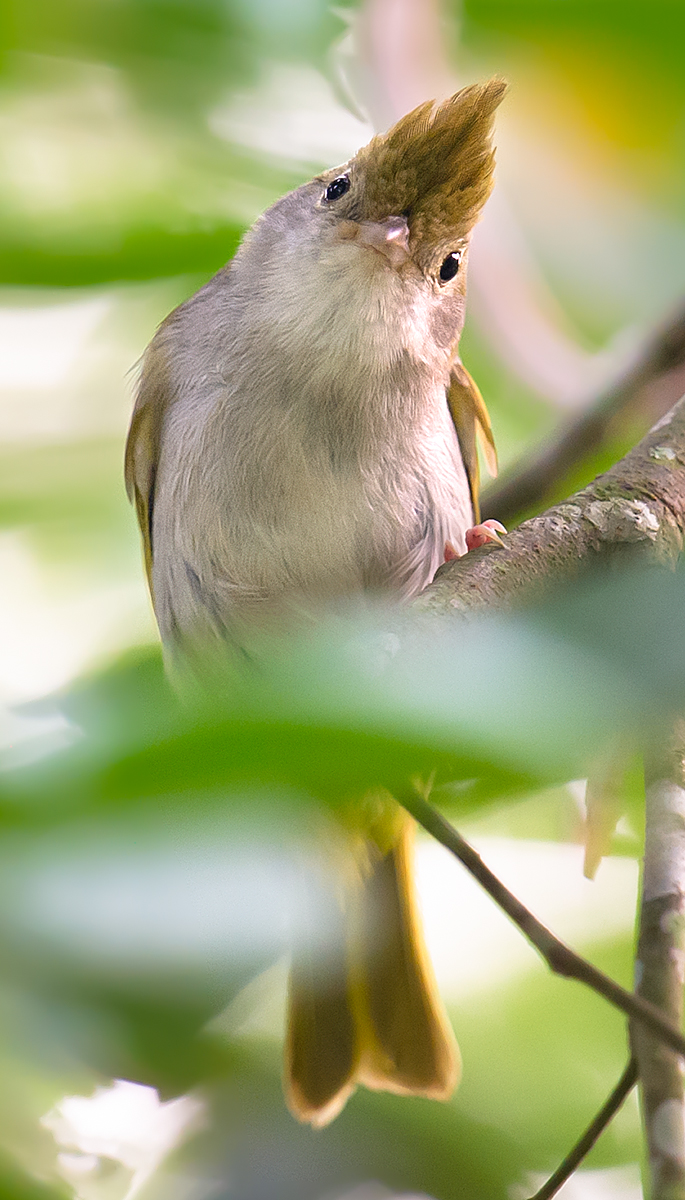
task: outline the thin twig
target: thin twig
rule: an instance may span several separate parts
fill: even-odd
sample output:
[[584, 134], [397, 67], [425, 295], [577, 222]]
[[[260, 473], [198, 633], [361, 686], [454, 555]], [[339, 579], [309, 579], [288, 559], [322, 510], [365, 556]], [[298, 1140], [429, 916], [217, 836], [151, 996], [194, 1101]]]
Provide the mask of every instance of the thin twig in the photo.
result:
[[643, 1024], [657, 1038], [685, 1057], [685, 1038], [656, 1006], [637, 995], [629, 992], [562, 942], [519, 901], [484, 863], [477, 853], [442, 815], [420, 795], [414, 787], [397, 799], [423, 828], [457, 857], [495, 902], [513, 921], [546, 961], [553, 973], [584, 983], [631, 1018]]
[[550, 1200], [559, 1190], [577, 1168], [616, 1114], [638, 1080], [638, 1070], [635, 1058], [631, 1057], [619, 1081], [604, 1104], [578, 1141], [556, 1170], [530, 1200]]

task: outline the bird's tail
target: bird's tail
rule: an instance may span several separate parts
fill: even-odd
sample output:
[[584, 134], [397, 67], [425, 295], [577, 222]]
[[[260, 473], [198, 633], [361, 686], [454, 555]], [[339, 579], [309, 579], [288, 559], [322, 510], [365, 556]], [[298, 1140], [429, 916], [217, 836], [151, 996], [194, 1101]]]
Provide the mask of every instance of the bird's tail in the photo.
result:
[[346, 880], [327, 915], [325, 969], [312, 944], [295, 955], [291, 974], [285, 1068], [285, 1088], [288, 1105], [297, 1118], [320, 1128], [336, 1116], [358, 1083], [373, 1089], [446, 1100], [455, 1088], [460, 1074], [459, 1050], [442, 1003], [426, 949], [417, 908], [413, 874], [414, 822], [395, 805], [391, 831], [365, 839], [354, 856], [359, 867], [355, 881]]

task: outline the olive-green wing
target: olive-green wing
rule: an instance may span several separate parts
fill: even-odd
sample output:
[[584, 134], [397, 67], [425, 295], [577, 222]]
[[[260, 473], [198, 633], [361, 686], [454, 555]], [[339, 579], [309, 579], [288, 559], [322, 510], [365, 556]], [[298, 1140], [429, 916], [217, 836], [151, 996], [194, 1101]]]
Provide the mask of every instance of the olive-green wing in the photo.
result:
[[481, 394], [475, 382], [459, 359], [454, 363], [447, 395], [448, 405], [456, 431], [470, 487], [475, 523], [480, 520], [479, 495], [480, 475], [476, 441], [480, 441], [488, 472], [494, 477], [498, 469], [496, 450], [489, 416]]
[[126, 445], [125, 458], [125, 478], [127, 493], [135, 508], [142, 536], [145, 566], [149, 585], [152, 592], [152, 526], [154, 491], [160, 447], [162, 426], [169, 396], [169, 392], [162, 348], [153, 342], [144, 356], [140, 382]]

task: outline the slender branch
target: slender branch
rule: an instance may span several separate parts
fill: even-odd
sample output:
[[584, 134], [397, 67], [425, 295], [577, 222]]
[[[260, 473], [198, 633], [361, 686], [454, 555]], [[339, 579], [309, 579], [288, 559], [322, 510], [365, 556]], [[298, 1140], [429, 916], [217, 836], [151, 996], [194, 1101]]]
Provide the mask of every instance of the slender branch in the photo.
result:
[[[637, 359], [583, 411], [566, 422], [545, 442], [486, 489], [481, 501], [482, 519], [493, 517], [512, 525], [530, 510], [541, 508], [569, 473], [590, 453], [597, 453], [615, 441], [619, 433], [619, 422], [625, 431], [626, 423], [642, 425], [642, 431], [666, 412], [682, 392], [685, 380], [680, 369], [685, 363], [685, 308], [681, 308], [673, 318], [654, 332]], [[653, 390], [645, 405], [645, 390], [657, 380], [662, 380], [662, 386]]]
[[685, 1037], [672, 1024], [660, 1009], [642, 997], [629, 992], [562, 942], [517, 899], [485, 864], [477, 853], [442, 815], [414, 787], [396, 798], [425, 830], [457, 857], [495, 902], [512, 920], [540, 954], [554, 973], [584, 983], [630, 1017], [644, 1025], [657, 1038], [685, 1057]]
[[[685, 725], [679, 723], [675, 736], [668, 744], [652, 748], [646, 762], [646, 837], [636, 972], [639, 995], [658, 1006], [673, 1025], [680, 1027], [683, 1015], [683, 988], [685, 981], [685, 955], [683, 941], [685, 906]], [[685, 1099], [683, 1081], [683, 1065], [679, 1058], [647, 1032], [645, 1025], [631, 1025], [631, 1044], [639, 1065], [643, 1119], [649, 1155], [652, 1200], [685, 1200]]]
[[635, 1058], [631, 1057], [619, 1081], [604, 1104], [578, 1141], [556, 1170], [530, 1200], [550, 1200], [556, 1194], [577, 1168], [616, 1114], [635, 1085], [638, 1079], [638, 1070]]

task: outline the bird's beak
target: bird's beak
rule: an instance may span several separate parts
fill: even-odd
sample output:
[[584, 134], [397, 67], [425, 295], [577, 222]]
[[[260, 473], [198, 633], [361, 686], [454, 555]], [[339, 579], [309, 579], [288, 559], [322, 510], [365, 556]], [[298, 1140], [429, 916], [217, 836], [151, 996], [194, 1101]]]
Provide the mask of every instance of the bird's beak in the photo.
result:
[[404, 217], [392, 216], [376, 222], [366, 221], [356, 225], [356, 235], [354, 239], [358, 244], [367, 246], [381, 254], [389, 261], [392, 266], [399, 266], [409, 258], [409, 230], [407, 221]]

